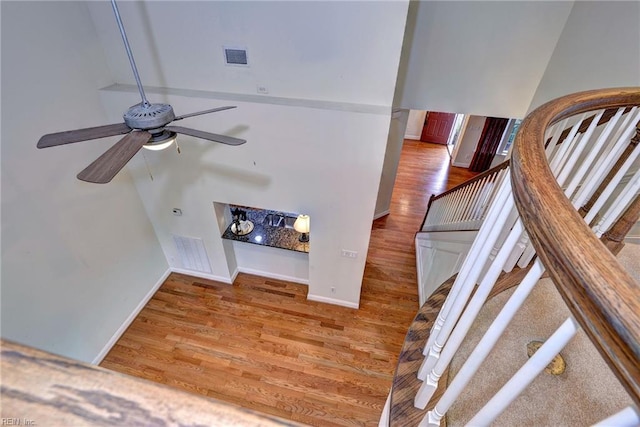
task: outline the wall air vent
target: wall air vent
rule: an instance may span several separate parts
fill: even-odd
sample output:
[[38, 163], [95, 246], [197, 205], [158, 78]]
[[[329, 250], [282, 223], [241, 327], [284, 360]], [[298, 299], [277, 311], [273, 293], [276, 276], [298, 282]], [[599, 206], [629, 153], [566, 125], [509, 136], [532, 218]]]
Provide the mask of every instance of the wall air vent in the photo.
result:
[[211, 273], [211, 268], [202, 238], [193, 238], [173, 235], [173, 239], [183, 268], [188, 270], [206, 273]]
[[248, 66], [247, 48], [231, 47], [226, 46], [223, 47], [225, 62], [227, 65], [242, 66]]

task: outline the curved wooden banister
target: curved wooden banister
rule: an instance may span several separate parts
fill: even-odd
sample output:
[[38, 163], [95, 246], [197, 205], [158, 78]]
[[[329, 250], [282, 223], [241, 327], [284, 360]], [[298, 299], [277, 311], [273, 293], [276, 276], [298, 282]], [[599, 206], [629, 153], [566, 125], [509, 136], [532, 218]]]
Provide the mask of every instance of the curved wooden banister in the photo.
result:
[[640, 105], [640, 88], [616, 88], [583, 92], [566, 96], [547, 103], [532, 112], [523, 122], [515, 139], [511, 165], [512, 180], [515, 202], [532, 242], [563, 298], [575, 317], [636, 403], [640, 406], [640, 286], [624, 269], [585, 223], [558, 185], [549, 167], [544, 149], [545, 131], [549, 126], [565, 118], [581, 113], [595, 110]]

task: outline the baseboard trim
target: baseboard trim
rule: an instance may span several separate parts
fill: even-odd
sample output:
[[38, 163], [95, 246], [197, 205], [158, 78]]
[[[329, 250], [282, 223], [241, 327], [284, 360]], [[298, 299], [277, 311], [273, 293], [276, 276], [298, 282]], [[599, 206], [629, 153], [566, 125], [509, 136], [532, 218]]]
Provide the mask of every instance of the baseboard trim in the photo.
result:
[[382, 212], [374, 215], [373, 220], [376, 220], [382, 217], [390, 214], [390, 210], [386, 210]]
[[626, 238], [625, 236], [624, 243], [640, 244], [640, 236], [627, 236]]
[[235, 271], [234, 279], [238, 272], [279, 280], [287, 281], [305, 285], [308, 285], [309, 283], [308, 279], [303, 279], [292, 276], [285, 275], [253, 269], [249, 268], [240, 267]]
[[171, 273], [172, 269], [167, 269], [159, 279], [123, 323], [112, 336], [103, 348], [93, 360], [92, 365], [99, 365], [111, 349], [124, 333], [136, 317], [165, 281]]
[[232, 284], [234, 278], [228, 278], [223, 276], [219, 276], [201, 272], [172, 267], [171, 272], [182, 274], [199, 278], [204, 279], [211, 280], [228, 284]]
[[233, 272], [231, 276], [231, 283], [232, 285], [235, 281], [239, 272], [238, 268], [237, 267]]
[[405, 134], [404, 139], [419, 140], [420, 140], [421, 135], [413, 135]]
[[307, 294], [307, 299], [313, 301], [325, 303], [342, 306], [357, 309], [359, 308], [359, 303], [354, 303], [342, 300], [311, 294]]
[[468, 163], [452, 162], [452, 165], [457, 167], [468, 168], [469, 168], [470, 164], [471, 164], [470, 162]]

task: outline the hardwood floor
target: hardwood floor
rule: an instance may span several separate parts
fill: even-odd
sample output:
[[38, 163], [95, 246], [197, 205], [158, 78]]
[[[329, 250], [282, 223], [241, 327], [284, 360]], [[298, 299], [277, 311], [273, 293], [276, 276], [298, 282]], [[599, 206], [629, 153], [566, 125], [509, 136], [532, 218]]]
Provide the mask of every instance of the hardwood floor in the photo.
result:
[[418, 309], [415, 256], [413, 238], [422, 221], [430, 195], [440, 193], [476, 175], [468, 170], [450, 166], [446, 146], [405, 140], [389, 215], [374, 221], [363, 281], [360, 308], [356, 310], [306, 300], [306, 286], [239, 273], [233, 286], [173, 273], [145, 307], [102, 362], [103, 367], [216, 398], [287, 419], [318, 426], [376, 426], [390, 387], [397, 360], [408, 328]]

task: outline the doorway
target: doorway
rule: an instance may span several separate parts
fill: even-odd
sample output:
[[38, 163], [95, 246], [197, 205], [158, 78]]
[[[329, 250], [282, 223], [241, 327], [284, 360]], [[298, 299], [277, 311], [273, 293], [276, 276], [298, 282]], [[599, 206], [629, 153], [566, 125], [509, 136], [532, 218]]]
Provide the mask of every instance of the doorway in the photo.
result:
[[421, 141], [445, 145], [448, 144], [450, 134], [456, 117], [456, 113], [451, 113], [428, 111], [425, 116], [425, 120], [420, 139]]

